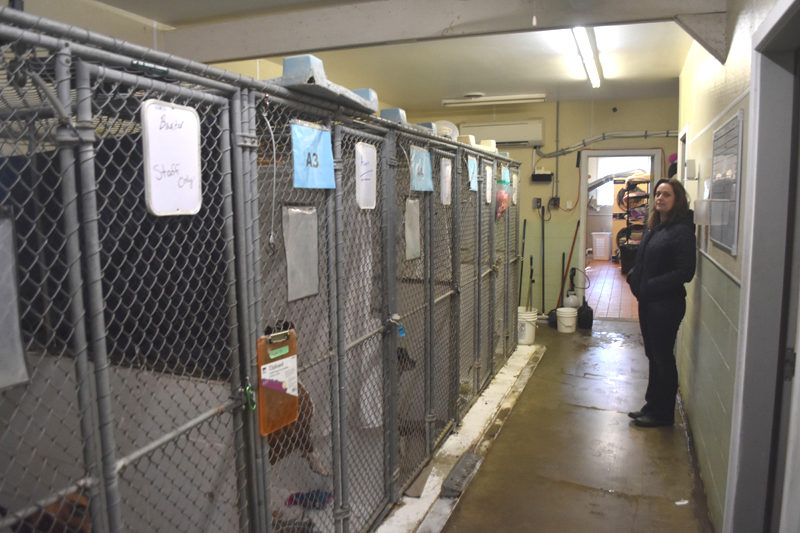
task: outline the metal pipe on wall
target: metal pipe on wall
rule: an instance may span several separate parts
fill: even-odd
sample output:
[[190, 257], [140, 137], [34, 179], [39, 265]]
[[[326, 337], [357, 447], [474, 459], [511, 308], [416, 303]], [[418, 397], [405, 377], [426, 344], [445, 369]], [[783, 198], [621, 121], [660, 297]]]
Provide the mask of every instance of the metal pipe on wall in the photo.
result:
[[545, 207], [543, 204], [540, 208], [541, 230], [541, 271], [542, 303], [541, 312], [546, 313], [545, 298]]

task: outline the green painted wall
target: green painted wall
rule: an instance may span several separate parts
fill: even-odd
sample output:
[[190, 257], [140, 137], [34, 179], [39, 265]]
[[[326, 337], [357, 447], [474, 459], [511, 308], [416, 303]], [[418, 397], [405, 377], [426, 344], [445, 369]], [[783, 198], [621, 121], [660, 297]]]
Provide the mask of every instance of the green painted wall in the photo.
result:
[[[730, 446], [734, 389], [736, 380], [739, 304], [741, 296], [742, 244], [750, 228], [744, 227], [742, 217], [748, 198], [740, 195], [738, 254], [732, 255], [709, 240], [708, 226], [698, 228], [698, 269], [694, 280], [688, 287], [687, 311], [676, 346], [681, 395], [694, 440], [700, 474], [707, 496], [712, 522], [718, 531], [722, 530]], [[695, 160], [698, 180], [684, 182], [692, 200], [703, 197], [706, 180], [711, 177], [713, 132], [741, 111], [744, 117], [743, 132], [742, 172], [740, 190], [744, 190], [747, 164], [747, 134], [750, 120], [749, 93], [753, 33], [775, 2], [768, 0], [733, 0], [728, 3], [728, 30], [732, 43], [725, 64], [720, 64], [697, 43], [692, 45], [680, 77], [680, 130], [686, 134], [686, 159]]]

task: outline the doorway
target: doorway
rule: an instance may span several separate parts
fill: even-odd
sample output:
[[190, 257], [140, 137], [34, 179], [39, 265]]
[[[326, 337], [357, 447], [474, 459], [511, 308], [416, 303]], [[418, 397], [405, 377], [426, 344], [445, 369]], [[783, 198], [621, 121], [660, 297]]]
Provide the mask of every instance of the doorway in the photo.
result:
[[638, 319], [638, 306], [626, 283], [626, 274], [632, 265], [639, 241], [645, 229], [650, 191], [653, 180], [661, 178], [662, 152], [658, 150], [583, 150], [580, 164], [581, 180], [581, 218], [584, 229], [580, 234], [581, 249], [585, 252], [579, 259], [579, 266], [586, 275], [576, 285], [578, 296], [585, 297], [596, 318]]

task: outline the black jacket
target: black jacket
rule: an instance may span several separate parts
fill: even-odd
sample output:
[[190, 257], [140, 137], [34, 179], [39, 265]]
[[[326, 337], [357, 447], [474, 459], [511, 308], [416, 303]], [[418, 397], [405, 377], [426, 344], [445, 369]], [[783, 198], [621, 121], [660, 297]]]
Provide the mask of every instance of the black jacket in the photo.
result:
[[662, 224], [645, 232], [638, 249], [634, 266], [629, 272], [627, 280], [635, 297], [641, 302], [648, 302], [677, 297], [685, 298], [686, 292], [683, 285], [693, 278], [696, 266], [696, 249], [695, 226], [693, 222], [693, 213], [691, 209], [686, 215], [668, 224]]

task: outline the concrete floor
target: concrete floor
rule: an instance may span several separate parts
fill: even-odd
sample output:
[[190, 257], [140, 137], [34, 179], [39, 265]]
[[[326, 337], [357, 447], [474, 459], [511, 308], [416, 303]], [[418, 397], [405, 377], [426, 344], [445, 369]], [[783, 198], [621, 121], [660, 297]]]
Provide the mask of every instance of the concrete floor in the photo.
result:
[[640, 428], [631, 424], [626, 412], [641, 408], [648, 370], [637, 322], [595, 321], [592, 330], [565, 335], [544, 325], [536, 329], [536, 344], [544, 344], [546, 351], [486, 455], [479, 470], [459, 500], [443, 530], [454, 533], [495, 531], [546, 532], [712, 532], [701, 482], [694, 469], [684, 423], [678, 411], [674, 428]]

